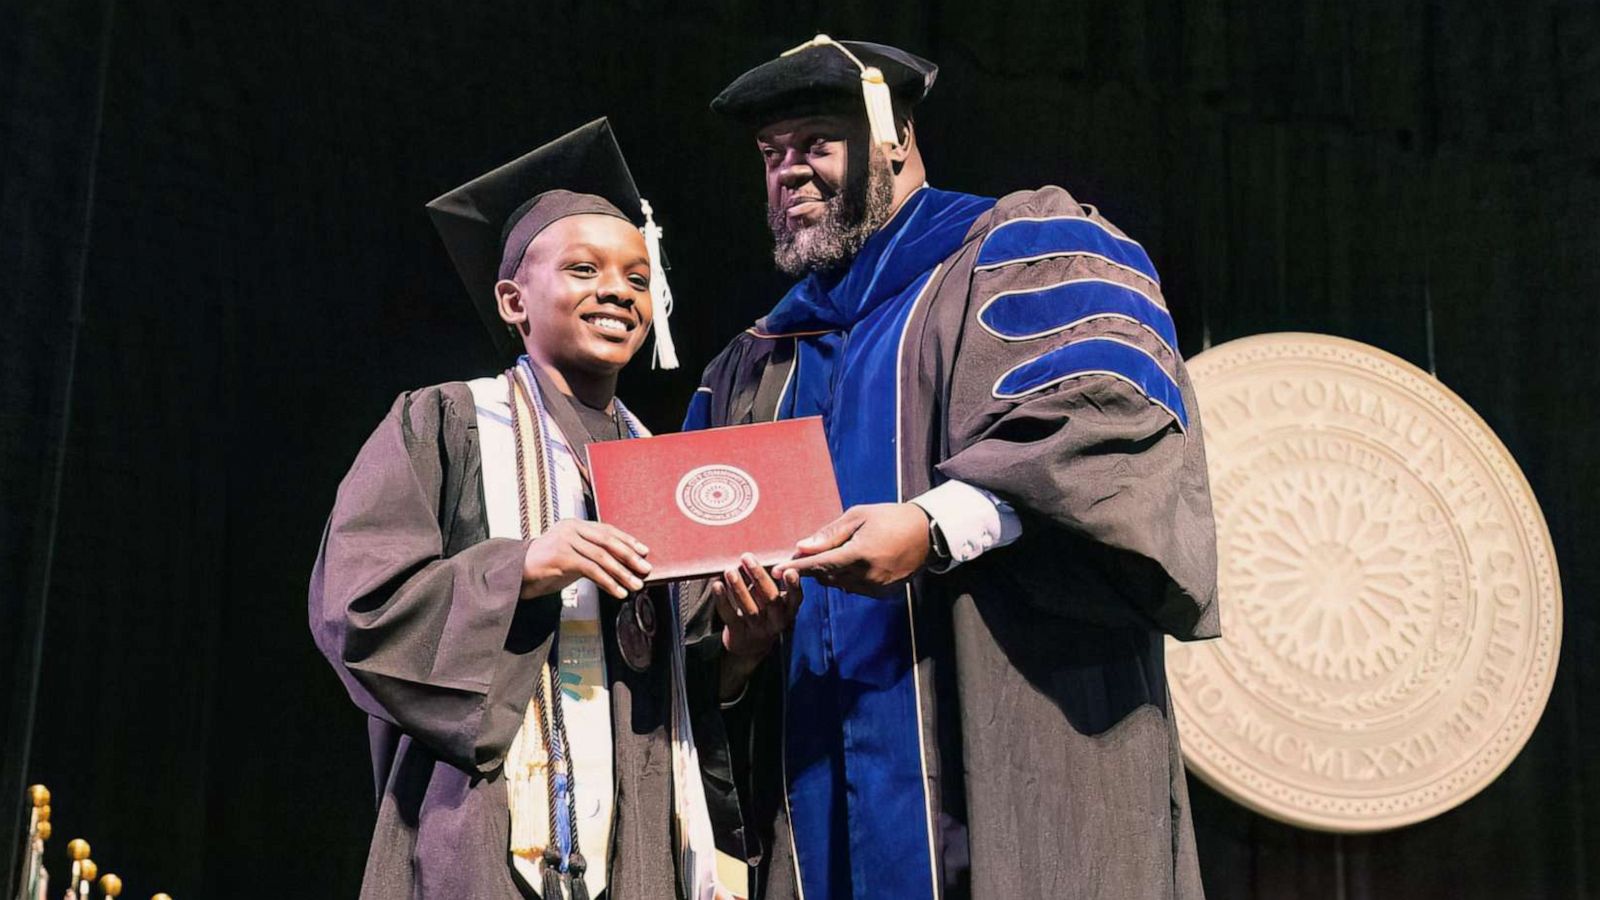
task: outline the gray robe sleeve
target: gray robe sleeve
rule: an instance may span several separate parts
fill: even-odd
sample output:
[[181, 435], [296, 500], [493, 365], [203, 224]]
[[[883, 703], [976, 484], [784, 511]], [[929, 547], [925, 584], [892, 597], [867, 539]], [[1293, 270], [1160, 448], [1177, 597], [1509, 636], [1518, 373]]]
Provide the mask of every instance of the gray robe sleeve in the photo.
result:
[[1020, 593], [1056, 612], [1114, 624], [1144, 624], [1184, 639], [1216, 634], [1214, 531], [1198, 412], [1160, 291], [1144, 252], [1103, 219], [1056, 187], [1001, 200], [985, 241], [973, 250], [971, 279], [941, 290], [941, 302], [963, 310], [960, 341], [952, 363], [946, 434], [951, 451], [938, 468], [941, 475], [987, 489], [1014, 504], [1024, 520], [1024, 540], [995, 554], [1017, 579], [1041, 582]]
[[356, 704], [371, 715], [390, 722], [458, 768], [490, 772], [500, 765], [521, 724], [541, 661], [532, 656], [549, 648], [546, 640], [558, 623], [559, 605], [545, 600], [519, 601], [525, 541], [482, 539], [465, 545], [461, 519], [481, 519], [481, 491], [474, 408], [464, 385], [448, 385], [402, 395], [367, 442], [340, 486], [312, 578], [309, 601], [311, 626], [319, 648], [334, 666]]

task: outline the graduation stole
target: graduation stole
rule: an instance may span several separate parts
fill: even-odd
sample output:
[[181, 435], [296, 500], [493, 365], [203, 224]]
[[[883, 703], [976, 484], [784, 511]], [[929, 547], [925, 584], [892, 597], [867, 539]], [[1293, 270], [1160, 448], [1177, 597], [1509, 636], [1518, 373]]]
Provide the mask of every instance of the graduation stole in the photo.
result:
[[[672, 711], [670, 730], [674, 835], [681, 889], [690, 900], [736, 900], [746, 895], [747, 874], [743, 860], [732, 860], [717, 852], [693, 736], [687, 691], [681, 617], [676, 601], [669, 608]], [[540, 863], [541, 895], [548, 900], [589, 900], [584, 874], [590, 864], [606, 865], [606, 859], [591, 863], [581, 852], [576, 811], [576, 785], [562, 710], [558, 656], [553, 644], [551, 657], [539, 672], [532, 702], [540, 739], [547, 756], [547, 799], [549, 838]], [[560, 487], [556, 482], [548, 421], [537, 380], [525, 369], [527, 361], [505, 372], [515, 447], [520, 523], [524, 539], [534, 539], [549, 529], [560, 516], [554, 502]], [[649, 436], [628, 410], [616, 401], [631, 436]]]

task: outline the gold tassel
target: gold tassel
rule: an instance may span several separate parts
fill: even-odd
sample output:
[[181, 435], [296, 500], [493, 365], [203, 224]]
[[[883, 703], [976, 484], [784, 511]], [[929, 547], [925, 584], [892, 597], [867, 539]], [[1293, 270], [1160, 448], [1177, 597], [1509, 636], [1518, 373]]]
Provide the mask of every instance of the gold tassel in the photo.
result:
[[662, 369], [676, 369], [679, 363], [670, 327], [673, 300], [662, 259], [661, 242], [662, 230], [653, 219], [653, 211], [649, 201], [641, 198], [641, 208], [645, 218], [645, 223], [641, 230], [645, 238], [651, 270], [650, 288], [654, 310], [654, 363]]
[[873, 141], [878, 144], [886, 144], [893, 148], [898, 148], [900, 141], [894, 124], [891, 95], [889, 89], [880, 70], [875, 67], [866, 67], [861, 74], [866, 110]]

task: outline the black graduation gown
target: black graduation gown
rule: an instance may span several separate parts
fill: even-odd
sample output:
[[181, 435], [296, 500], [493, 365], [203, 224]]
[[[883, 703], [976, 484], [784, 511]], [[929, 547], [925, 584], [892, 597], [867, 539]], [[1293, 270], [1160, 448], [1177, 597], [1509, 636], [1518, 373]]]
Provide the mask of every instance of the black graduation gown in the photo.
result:
[[[501, 765], [520, 726], [559, 621], [560, 604], [552, 598], [518, 601], [526, 541], [488, 538], [474, 400], [466, 384], [451, 383], [403, 394], [365, 444], [339, 489], [311, 581], [309, 607], [312, 634], [359, 707], [367, 713], [378, 810], [361, 896], [370, 900], [519, 900], [529, 895], [512, 875], [509, 852], [509, 811]], [[672, 820], [668, 629], [658, 628], [652, 668], [636, 674], [618, 656], [613, 617], [602, 614], [615, 746], [615, 813], [607, 894], [613, 900], [658, 900], [678, 896]], [[714, 678], [695, 677], [713, 712], [706, 720], [696, 699], [697, 725], [715, 726]]]

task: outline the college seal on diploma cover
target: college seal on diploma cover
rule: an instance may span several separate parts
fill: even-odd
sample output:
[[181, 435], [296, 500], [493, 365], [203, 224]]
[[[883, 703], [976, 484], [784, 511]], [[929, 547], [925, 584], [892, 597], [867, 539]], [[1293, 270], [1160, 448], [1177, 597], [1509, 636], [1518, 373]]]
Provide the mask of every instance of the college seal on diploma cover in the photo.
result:
[[1300, 826], [1349, 832], [1394, 828], [1430, 818], [1467, 800], [1498, 776], [1522, 748], [1541, 715], [1554, 679], [1561, 633], [1560, 588], [1549, 533], [1529, 486], [1505, 447], [1465, 403], [1426, 372], [1374, 347], [1321, 334], [1256, 335], [1214, 347], [1189, 362], [1202, 417], [1216, 518], [1223, 638], [1188, 646], [1169, 640], [1167, 665], [1186, 764], [1211, 786], [1265, 815]]
[[711, 526], [730, 525], [743, 519], [755, 509], [760, 497], [758, 483], [746, 472], [736, 466], [721, 464], [699, 466], [685, 474], [679, 482], [676, 495], [678, 508], [684, 515], [698, 523]]

